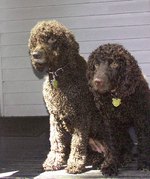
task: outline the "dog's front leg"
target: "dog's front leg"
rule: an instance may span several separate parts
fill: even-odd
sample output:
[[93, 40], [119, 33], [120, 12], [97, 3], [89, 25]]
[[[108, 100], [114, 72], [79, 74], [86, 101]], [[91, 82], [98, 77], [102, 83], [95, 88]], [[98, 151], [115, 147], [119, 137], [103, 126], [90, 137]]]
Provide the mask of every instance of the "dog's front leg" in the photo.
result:
[[75, 128], [72, 137], [71, 146], [71, 150], [69, 158], [67, 163], [67, 167], [66, 169], [68, 173], [73, 173], [71, 174], [79, 173], [83, 172], [85, 168], [86, 158], [87, 150], [88, 136], [88, 132], [89, 130], [85, 123], [85, 125], [80, 124], [76, 127]]
[[47, 158], [43, 164], [44, 171], [45, 170], [58, 170], [62, 168], [65, 163], [66, 165], [66, 154], [68, 149], [67, 144], [68, 142], [69, 144], [69, 139], [66, 139], [67, 134], [65, 130], [59, 124], [59, 120], [56, 119], [53, 114], [51, 114], [50, 119], [50, 143], [51, 147], [50, 151], [47, 156]]

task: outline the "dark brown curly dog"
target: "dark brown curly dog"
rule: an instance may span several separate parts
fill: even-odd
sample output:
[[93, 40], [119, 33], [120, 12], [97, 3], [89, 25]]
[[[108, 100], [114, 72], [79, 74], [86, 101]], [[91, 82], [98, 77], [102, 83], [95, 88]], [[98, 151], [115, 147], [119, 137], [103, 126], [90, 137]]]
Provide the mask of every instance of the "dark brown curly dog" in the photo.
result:
[[[60, 170], [67, 161], [67, 173], [79, 173], [85, 170], [84, 169], [86, 160], [89, 137], [93, 137], [98, 135], [97, 132], [101, 131], [101, 121], [95, 105], [92, 93], [89, 91], [86, 76], [87, 65], [84, 59], [79, 54], [79, 46], [75, 39], [73, 34], [66, 27], [54, 20], [50, 21], [43, 21], [38, 23], [31, 31], [29, 42], [29, 48], [32, 64], [35, 69], [39, 71], [47, 70], [47, 77], [45, 80], [43, 87], [43, 94], [46, 105], [50, 115], [50, 137], [51, 149], [43, 165], [45, 170]], [[66, 154], [70, 153], [69, 158]]]
[[[122, 46], [117, 44], [106, 44], [101, 46], [91, 53], [89, 57], [88, 64], [87, 77], [89, 81], [90, 90], [93, 92], [95, 101], [98, 109], [104, 120], [104, 124], [110, 135], [109, 139], [115, 151], [120, 155], [120, 149], [124, 151], [128, 150], [128, 146], [124, 147], [123, 141], [127, 139], [127, 131], [130, 126], [134, 126], [135, 128], [138, 140], [138, 169], [150, 169], [150, 92], [148, 84], [144, 78], [135, 58]], [[116, 157], [119, 159], [119, 156]]]

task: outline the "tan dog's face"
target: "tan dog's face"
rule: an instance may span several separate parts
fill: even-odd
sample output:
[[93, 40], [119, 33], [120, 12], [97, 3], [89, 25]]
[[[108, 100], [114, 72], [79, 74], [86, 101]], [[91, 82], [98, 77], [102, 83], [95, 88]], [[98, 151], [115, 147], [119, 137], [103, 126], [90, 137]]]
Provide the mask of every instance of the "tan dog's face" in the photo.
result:
[[38, 37], [38, 40], [36, 41], [32, 44], [32, 48], [30, 48], [30, 55], [32, 64], [36, 70], [37, 69], [38, 71], [42, 71], [46, 68], [45, 67], [52, 65], [50, 64], [53, 63], [53, 66], [56, 61], [57, 61], [58, 51], [58, 47], [55, 47], [57, 42], [56, 42], [57, 40], [52, 37], [46, 38], [45, 39], [43, 35], [42, 37]]
[[68, 58], [68, 57], [78, 53], [79, 49], [79, 45], [78, 44], [75, 40], [74, 36], [71, 31], [66, 28], [65, 26], [58, 22], [54, 20], [50, 20], [52, 21], [43, 21], [39, 22], [35, 25], [31, 31], [31, 32], [28, 45], [29, 49], [29, 53], [31, 58], [31, 62], [34, 68], [39, 71], [43, 71], [46, 67], [50, 71], [55, 71], [59, 68], [63, 67], [64, 66], [68, 63], [70, 62], [71, 58]]

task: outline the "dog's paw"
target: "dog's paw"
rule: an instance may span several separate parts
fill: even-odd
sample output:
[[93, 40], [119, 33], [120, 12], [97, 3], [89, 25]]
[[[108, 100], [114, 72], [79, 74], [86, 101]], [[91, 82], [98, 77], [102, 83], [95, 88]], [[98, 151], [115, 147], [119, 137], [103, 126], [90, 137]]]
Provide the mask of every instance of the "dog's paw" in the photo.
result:
[[118, 168], [117, 165], [113, 164], [108, 165], [106, 166], [107, 165], [102, 165], [101, 167], [101, 171], [104, 176], [117, 176], [118, 172]]
[[64, 164], [65, 164], [64, 155], [59, 153], [52, 152], [51, 151], [48, 155], [46, 160], [44, 161], [43, 166], [44, 170], [47, 171], [51, 171], [58, 170], [62, 169]]
[[47, 171], [54, 171], [62, 169], [62, 165], [57, 165], [49, 163], [51, 162], [46, 162], [46, 160], [43, 165], [44, 170]]
[[138, 164], [137, 169], [140, 170], [149, 170], [150, 172], [150, 161], [145, 161], [141, 162], [138, 162]]
[[125, 167], [126, 166], [134, 160], [134, 158], [132, 154], [128, 154], [126, 153], [120, 157], [119, 162], [119, 167]]
[[80, 158], [81, 159], [75, 158], [71, 159], [73, 160], [69, 159], [68, 162], [66, 169], [67, 173], [74, 174], [81, 173], [85, 171], [85, 160], [83, 160]]
[[72, 174], [82, 173], [85, 169], [85, 167], [84, 166], [80, 166], [76, 164], [77, 165], [70, 165], [66, 167], [66, 169], [67, 173]]

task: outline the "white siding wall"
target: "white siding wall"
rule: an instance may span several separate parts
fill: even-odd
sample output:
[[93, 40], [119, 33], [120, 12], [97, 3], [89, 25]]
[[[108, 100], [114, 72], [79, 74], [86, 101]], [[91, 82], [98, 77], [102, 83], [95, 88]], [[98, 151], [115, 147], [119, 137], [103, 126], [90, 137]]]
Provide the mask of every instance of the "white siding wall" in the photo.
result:
[[80, 44], [81, 53], [86, 59], [91, 51], [101, 44], [109, 42], [121, 43], [135, 56], [147, 77], [150, 84], [150, 0], [0, 0], [0, 66], [1, 70], [0, 75], [0, 88], [1, 110], [1, 115], [6, 116], [26, 116], [47, 115], [44, 103], [42, 97], [42, 85], [43, 81], [37, 78], [33, 73], [28, 55], [27, 43], [29, 36], [29, 32], [34, 25], [40, 20], [47, 19], [57, 19], [71, 29], [75, 35], [77, 40]]

